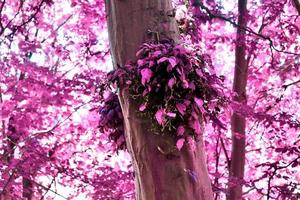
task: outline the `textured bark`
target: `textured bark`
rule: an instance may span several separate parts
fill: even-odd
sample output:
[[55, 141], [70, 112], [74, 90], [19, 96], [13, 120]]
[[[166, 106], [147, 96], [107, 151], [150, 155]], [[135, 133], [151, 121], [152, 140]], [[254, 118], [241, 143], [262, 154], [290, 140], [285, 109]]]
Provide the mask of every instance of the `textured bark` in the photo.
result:
[[[212, 200], [212, 195], [211, 183], [208, 176], [203, 149], [202, 137], [197, 145], [197, 152], [192, 152], [185, 147], [180, 152], [175, 149], [175, 139], [165, 132], [164, 136], [155, 134], [151, 127], [152, 119], [146, 119], [138, 115], [136, 102], [131, 99], [126, 88], [120, 88], [120, 97], [126, 130], [126, 143], [132, 157], [135, 172], [136, 184], [136, 200]], [[153, 39], [173, 38], [176, 42], [178, 35], [177, 30], [172, 13], [171, 1], [167, 0], [107, 0], [106, 4], [111, 50], [114, 66], [123, 65], [130, 60], [134, 60], [136, 51], [143, 43]]]
[[[245, 153], [246, 137], [245, 133], [246, 121], [245, 117], [238, 114], [234, 112], [231, 118], [232, 144], [231, 160], [229, 172], [229, 179], [227, 199], [230, 200], [237, 200], [242, 199], [242, 181], [244, 177], [245, 159]], [[241, 102], [246, 102], [246, 90], [248, 70], [248, 65], [246, 59], [246, 49], [245, 32], [239, 28], [237, 30], [236, 46], [235, 57], [235, 69], [234, 76], [233, 91], [237, 93], [237, 95], [234, 100]], [[238, 0], [238, 12], [239, 10], [238, 25], [240, 27], [246, 27], [247, 0]], [[235, 134], [239, 134], [238, 136]]]

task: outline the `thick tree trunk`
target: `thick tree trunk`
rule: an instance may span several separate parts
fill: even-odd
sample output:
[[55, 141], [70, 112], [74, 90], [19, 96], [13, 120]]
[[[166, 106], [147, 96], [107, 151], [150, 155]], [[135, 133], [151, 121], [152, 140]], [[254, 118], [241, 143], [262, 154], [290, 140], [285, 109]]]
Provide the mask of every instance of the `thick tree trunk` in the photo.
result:
[[[151, 127], [152, 119], [146, 119], [138, 115], [136, 102], [131, 99], [126, 88], [120, 88], [120, 97], [126, 128], [126, 143], [132, 157], [135, 172], [136, 184], [136, 200], [212, 200], [212, 194], [211, 184], [206, 167], [202, 138], [197, 145], [197, 149], [194, 153], [184, 146], [181, 151], [174, 150], [175, 144], [175, 140], [167, 134], [163, 136], [155, 134]], [[135, 59], [135, 53], [142, 44], [152, 39], [172, 38], [176, 40], [178, 36], [177, 29], [172, 15], [172, 9], [171, 0], [106, 0], [106, 4], [111, 50], [114, 66], [123, 66], [127, 61]]]
[[[238, 200], [242, 199], [242, 181], [244, 177], [245, 159], [245, 148], [246, 140], [245, 131], [246, 121], [245, 117], [238, 114], [234, 112], [231, 119], [232, 143], [231, 161], [230, 165], [229, 174], [229, 179], [227, 199], [230, 200]], [[238, 21], [237, 36], [236, 41], [235, 64], [234, 80], [233, 87], [233, 91], [237, 93], [237, 95], [234, 99], [235, 101], [242, 102], [246, 103], [246, 90], [248, 69], [248, 65], [246, 59], [246, 48], [245, 33], [240, 27], [246, 27], [247, 0], [238, 0], [238, 8], [239, 14]]]

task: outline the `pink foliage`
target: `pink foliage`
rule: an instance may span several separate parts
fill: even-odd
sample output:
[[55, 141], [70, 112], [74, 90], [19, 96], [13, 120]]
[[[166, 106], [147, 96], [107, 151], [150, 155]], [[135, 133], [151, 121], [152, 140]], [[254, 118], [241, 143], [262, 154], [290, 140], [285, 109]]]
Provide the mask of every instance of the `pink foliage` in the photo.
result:
[[[132, 94], [139, 94], [139, 110], [142, 115], [150, 115], [153, 120], [153, 127], [159, 130], [166, 129], [175, 134], [176, 140], [174, 148], [196, 150], [197, 135], [203, 135], [207, 154], [208, 169], [211, 176], [216, 200], [225, 199], [228, 177], [228, 168], [231, 145], [230, 118], [233, 111], [247, 118], [246, 141], [247, 141], [245, 178], [241, 180], [231, 180], [231, 184], [244, 184], [244, 199], [288, 199], [295, 200], [300, 198], [300, 175], [299, 104], [300, 94], [299, 87], [300, 79], [299, 48], [300, 23], [299, 14], [293, 1], [282, 0], [248, 1], [248, 21], [246, 33], [248, 71], [247, 102], [237, 103], [231, 100], [234, 96], [231, 90], [233, 80], [234, 48], [240, 42], [235, 40], [237, 13], [237, 4], [229, 1], [207, 1], [191, 0], [189, 4], [181, 0], [173, 0], [176, 10], [176, 17], [181, 35], [180, 44], [175, 44], [170, 41], [154, 41], [143, 45], [137, 54], [137, 60], [107, 75], [104, 71], [111, 69], [108, 40], [105, 19], [106, 15], [104, 0], [69, 0], [33, 0], [27, 1], [9, 0], [0, 2], [0, 132], [0, 199], [7, 193], [14, 199], [22, 199], [23, 190], [33, 194], [34, 199], [54, 199], [54, 195], [69, 199], [77, 199], [80, 195], [87, 199], [134, 199], [133, 174], [129, 156], [126, 150], [122, 111], [113, 82], [132, 88]], [[23, 180], [29, 180], [32, 186], [23, 188]], [[184, 169], [193, 178], [193, 171]], [[238, 133], [234, 133], [235, 138], [243, 137]], [[65, 188], [72, 188], [70, 194]], [[56, 185], [64, 188], [56, 190]], [[224, 107], [225, 101], [230, 103]]]

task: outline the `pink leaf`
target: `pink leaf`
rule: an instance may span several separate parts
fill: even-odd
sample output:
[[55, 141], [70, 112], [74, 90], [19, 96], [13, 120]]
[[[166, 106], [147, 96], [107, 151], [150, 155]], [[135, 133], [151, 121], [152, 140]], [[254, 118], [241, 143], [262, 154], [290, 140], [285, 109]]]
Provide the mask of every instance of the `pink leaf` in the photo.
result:
[[201, 69], [196, 69], [196, 72], [199, 77], [203, 77], [203, 74]]
[[176, 117], [176, 113], [174, 113], [168, 112], [166, 115], [172, 118], [175, 118]]
[[126, 83], [128, 85], [132, 84], [132, 81], [131, 80], [127, 80]]
[[194, 83], [192, 81], [189, 85], [189, 87], [191, 90], [195, 90], [196, 87]]
[[196, 104], [202, 113], [205, 113], [205, 111], [203, 107], [203, 100], [199, 98], [195, 97], [194, 100]]
[[141, 104], [139, 108], [139, 111], [143, 112], [146, 108], [146, 104]]
[[165, 122], [165, 110], [161, 108], [161, 109], [158, 110], [155, 115], [157, 122], [161, 125], [163, 125]]
[[168, 82], [168, 87], [172, 89], [175, 83], [175, 78], [171, 78]]
[[167, 57], [163, 57], [161, 58], [156, 62], [159, 64], [166, 61], [167, 60], [169, 59]]
[[176, 106], [177, 110], [179, 111], [181, 115], [184, 115], [186, 111], [186, 105], [185, 104], [177, 103]]
[[175, 57], [173, 56], [169, 58], [168, 59], [168, 60], [172, 67], [173, 68], [177, 65], [177, 61]]
[[177, 133], [180, 137], [181, 136], [184, 134], [185, 130], [185, 129], [181, 124], [177, 129]]
[[180, 149], [182, 148], [185, 141], [186, 140], [182, 138], [180, 139], [176, 142], [176, 146], [178, 150], [182, 150]]
[[139, 59], [137, 62], [138, 66], [142, 66], [146, 63], [145, 60]]
[[154, 57], [159, 57], [157, 56], [161, 55], [161, 51], [157, 50], [159, 51], [155, 51], [153, 54]]
[[183, 80], [182, 83], [182, 87], [186, 89], [189, 88], [189, 84], [187, 80]]
[[141, 70], [142, 79], [142, 83], [144, 86], [146, 82], [147, 84], [149, 82], [151, 77], [152, 77], [153, 73], [150, 69], [146, 68], [145, 68]]

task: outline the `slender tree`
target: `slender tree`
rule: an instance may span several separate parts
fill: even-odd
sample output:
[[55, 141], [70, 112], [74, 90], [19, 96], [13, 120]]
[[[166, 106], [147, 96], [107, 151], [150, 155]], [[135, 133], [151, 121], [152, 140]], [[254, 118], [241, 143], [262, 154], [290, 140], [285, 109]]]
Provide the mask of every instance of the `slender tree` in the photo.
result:
[[[234, 112], [231, 118], [232, 145], [231, 158], [229, 173], [228, 193], [227, 198], [229, 200], [236, 200], [242, 198], [242, 188], [244, 175], [245, 163], [245, 158], [246, 136], [245, 134], [246, 122], [245, 116], [241, 115], [241, 113]], [[238, 24], [236, 37], [235, 60], [234, 80], [233, 85], [233, 91], [237, 94], [234, 96], [234, 100], [240, 103], [246, 104], [247, 100], [246, 94], [246, 90], [248, 70], [248, 64], [246, 58], [246, 36], [245, 29], [247, 22], [247, 0], [238, 0]]]
[[[190, 151], [187, 147], [183, 147], [180, 151], [166, 153], [169, 147], [175, 146], [175, 139], [166, 132], [163, 136], [155, 134], [151, 129], [151, 119], [147, 119], [137, 115], [138, 107], [136, 102], [131, 99], [127, 89], [124, 87], [120, 89], [120, 99], [124, 117], [126, 133], [126, 140], [127, 146], [131, 154], [133, 161], [136, 180], [136, 199], [141, 200], [150, 200], [155, 199], [170, 200], [180, 200], [185, 199], [194, 200], [208, 200], [212, 199], [212, 193], [211, 184], [207, 171], [203, 146], [202, 137], [199, 141], [195, 152]], [[135, 54], [139, 47], [145, 42], [153, 40], [172, 39], [176, 41], [178, 37], [177, 28], [173, 16], [169, 14], [173, 11], [170, 0], [147, 0], [143, 1], [135, 0], [130, 1], [108, 0], [106, 4], [109, 34], [110, 43], [114, 66], [124, 66], [128, 61], [135, 60]], [[195, 176], [193, 180], [192, 176]]]

